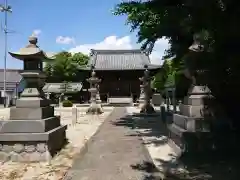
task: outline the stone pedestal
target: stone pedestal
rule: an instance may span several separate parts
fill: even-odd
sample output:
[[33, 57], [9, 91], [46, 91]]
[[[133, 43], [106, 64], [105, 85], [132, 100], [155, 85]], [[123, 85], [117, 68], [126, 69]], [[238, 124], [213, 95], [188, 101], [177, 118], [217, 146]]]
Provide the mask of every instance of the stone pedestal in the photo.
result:
[[[60, 124], [60, 118], [55, 116], [54, 115], [54, 107], [49, 106], [49, 100], [45, 99], [43, 93], [42, 95], [41, 89], [37, 88], [38, 84], [41, 88], [41, 82], [42, 76], [41, 72], [23, 72], [22, 75], [26, 80], [29, 86], [24, 91], [21, 96], [21, 98], [16, 101], [16, 107], [12, 107], [10, 110], [10, 120], [4, 121], [0, 121], [0, 160], [4, 161], [8, 160], [24, 162], [47, 161], [51, 159], [55, 153], [61, 149], [66, 142], [66, 136], [65, 131], [67, 127]], [[30, 84], [35, 82], [36, 88]]]
[[154, 95], [153, 93], [152, 100], [152, 104], [155, 106], [161, 106], [163, 103], [163, 99], [160, 93], [159, 94], [155, 93]]
[[201, 136], [202, 137], [208, 134], [209, 133], [209, 129], [208, 125], [206, 121], [206, 117], [204, 117], [204, 104], [205, 104], [204, 100], [210, 98], [210, 91], [207, 87], [203, 86], [193, 86], [189, 89], [188, 96], [184, 99], [184, 103], [179, 105], [180, 113], [181, 114], [173, 114], [173, 122], [169, 127], [169, 133], [170, 139], [174, 142], [173, 144], [183, 152], [193, 152], [200, 151], [199, 147], [200, 141], [199, 141]]

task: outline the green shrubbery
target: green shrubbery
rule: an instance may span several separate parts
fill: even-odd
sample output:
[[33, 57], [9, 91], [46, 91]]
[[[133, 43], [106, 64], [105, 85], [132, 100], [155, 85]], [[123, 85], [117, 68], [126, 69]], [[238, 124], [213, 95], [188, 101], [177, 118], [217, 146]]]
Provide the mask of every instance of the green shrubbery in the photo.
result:
[[62, 106], [65, 107], [72, 107], [73, 105], [73, 103], [72, 102], [68, 100], [64, 100], [63, 102], [62, 100]]

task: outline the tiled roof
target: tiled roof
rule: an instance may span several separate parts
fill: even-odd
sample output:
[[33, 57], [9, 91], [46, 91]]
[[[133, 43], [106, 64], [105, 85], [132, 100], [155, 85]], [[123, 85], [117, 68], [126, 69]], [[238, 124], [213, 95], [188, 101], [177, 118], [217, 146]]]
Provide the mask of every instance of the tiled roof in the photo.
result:
[[[21, 81], [22, 77], [19, 73], [18, 71], [20, 70], [17, 69], [7, 69], [6, 72], [6, 90], [7, 90], [11, 91], [15, 89], [18, 83]], [[3, 90], [4, 88], [4, 70], [2, 69], [0, 69], [0, 90]]]
[[151, 64], [149, 57], [145, 52], [139, 49], [134, 49], [136, 50], [92, 50], [90, 55], [90, 60], [88, 66], [89, 68], [92, 64], [94, 66], [96, 70], [140, 70], [145, 68], [143, 67], [147, 64], [149, 69], [156, 69], [160, 68], [160, 66], [154, 65]]

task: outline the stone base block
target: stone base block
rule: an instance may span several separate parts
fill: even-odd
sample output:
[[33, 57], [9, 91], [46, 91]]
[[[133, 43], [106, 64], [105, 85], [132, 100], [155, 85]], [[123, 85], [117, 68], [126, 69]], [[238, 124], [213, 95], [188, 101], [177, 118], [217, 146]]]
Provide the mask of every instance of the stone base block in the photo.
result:
[[49, 117], [53, 117], [54, 115], [54, 107], [50, 106], [48, 107], [30, 108], [18, 108], [14, 107], [10, 108], [10, 119], [13, 120], [35, 120], [44, 119]]
[[200, 105], [204, 104], [204, 97], [206, 97], [206, 95], [192, 95], [185, 97], [183, 103], [184, 101], [184, 104], [196, 106], [200, 106]]
[[49, 161], [66, 143], [66, 133], [65, 135], [66, 126], [60, 126], [48, 132], [42, 133], [9, 133], [1, 134], [0, 137], [0, 161], [4, 161], [25, 162], [30, 162]]
[[202, 112], [203, 106], [195, 106], [189, 105], [181, 104], [180, 103], [179, 108], [181, 114], [186, 116], [199, 118], [202, 117]]
[[181, 154], [184, 153], [196, 153], [205, 152], [211, 150], [212, 146], [212, 141], [210, 140], [211, 134], [210, 132], [189, 132], [173, 123], [174, 124], [172, 124], [168, 126], [169, 132], [169, 144], [173, 149], [179, 153], [179, 150]]
[[169, 139], [170, 139], [172, 143], [171, 144], [172, 147], [177, 150], [180, 151], [181, 155], [183, 153], [189, 152], [191, 153], [193, 152], [197, 152], [198, 150], [198, 140], [196, 134], [197, 133], [192, 132], [188, 132], [185, 130], [174, 124], [173, 124], [169, 126]]
[[163, 104], [163, 99], [161, 95], [162, 94], [153, 94], [152, 99], [152, 104], [156, 106], [159, 106]]
[[183, 115], [177, 114], [173, 114], [173, 123], [182, 128], [191, 132], [195, 132], [196, 131], [202, 130], [202, 124], [201, 124], [203, 120], [203, 118], [198, 118], [188, 117]]
[[155, 113], [155, 110], [151, 104], [144, 104], [141, 108], [140, 113], [152, 114]]
[[16, 107], [19, 108], [34, 108], [45, 107], [49, 105], [50, 103], [50, 101], [46, 99], [34, 98], [19, 98], [21, 99], [17, 99], [16, 102]]
[[16, 120], [0, 121], [0, 133], [41, 133], [49, 131], [55, 128], [60, 126], [60, 121], [59, 117], [50, 117], [45, 119], [39, 120]]
[[100, 104], [95, 104], [94, 103], [90, 104], [90, 107], [88, 108], [86, 113], [89, 114], [102, 114], [103, 112], [103, 110]]

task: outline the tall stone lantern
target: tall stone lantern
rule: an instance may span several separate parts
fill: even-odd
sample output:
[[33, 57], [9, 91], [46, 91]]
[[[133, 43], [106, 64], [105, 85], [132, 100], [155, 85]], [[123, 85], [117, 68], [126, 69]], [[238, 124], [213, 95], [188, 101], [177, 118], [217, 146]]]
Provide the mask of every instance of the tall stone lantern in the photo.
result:
[[28, 162], [35, 161], [49, 161], [56, 152], [62, 148], [66, 141], [65, 130], [66, 132], [66, 126], [61, 126], [59, 117], [54, 116], [54, 107], [49, 105], [49, 100], [46, 99], [42, 90], [44, 83], [45, 76], [41, 69], [43, 69], [42, 60], [49, 57], [37, 46], [37, 38], [32, 36], [29, 39], [29, 44], [18, 52], [9, 52], [10, 55], [15, 58], [23, 61], [24, 69], [20, 73], [26, 82], [26, 86], [20, 97], [16, 102], [16, 107], [12, 107], [10, 110], [10, 120], [6, 121], [0, 121], [0, 160], [5, 161], [7, 160]]
[[209, 120], [211, 120], [211, 112], [209, 108], [208, 110], [207, 102], [211, 100], [212, 97], [210, 89], [204, 84], [204, 68], [197, 65], [206, 54], [205, 48], [201, 41], [200, 37], [196, 34], [193, 39], [194, 40], [193, 44], [189, 47], [189, 51], [184, 59], [186, 68], [184, 72], [186, 77], [190, 79], [192, 82], [187, 95], [184, 99], [183, 103], [180, 104], [179, 107], [180, 112], [173, 114], [173, 122], [169, 127], [169, 138], [175, 143], [171, 143], [174, 147], [178, 149], [182, 153], [186, 153], [201, 152], [213, 148], [207, 143], [202, 142], [208, 142], [207, 135], [210, 130]]
[[101, 78], [100, 80], [96, 75], [96, 72], [94, 70], [94, 66], [92, 66], [91, 69], [91, 77], [86, 80], [90, 83], [90, 88], [89, 90], [91, 94], [91, 98], [90, 101], [91, 103], [88, 109], [87, 108], [87, 113], [90, 114], [102, 114], [103, 112], [101, 105], [101, 102], [99, 94], [99, 83], [101, 82]]
[[[142, 82], [140, 86], [141, 90], [140, 100], [144, 101], [143, 102], [143, 105], [141, 107], [140, 113], [146, 113], [148, 114], [155, 113], [155, 111], [153, 107], [150, 102], [151, 92], [151, 88], [150, 84], [151, 78], [150, 73], [148, 69], [148, 67], [146, 64], [145, 67], [144, 76], [138, 79]], [[142, 103], [141, 101], [140, 103]]]

